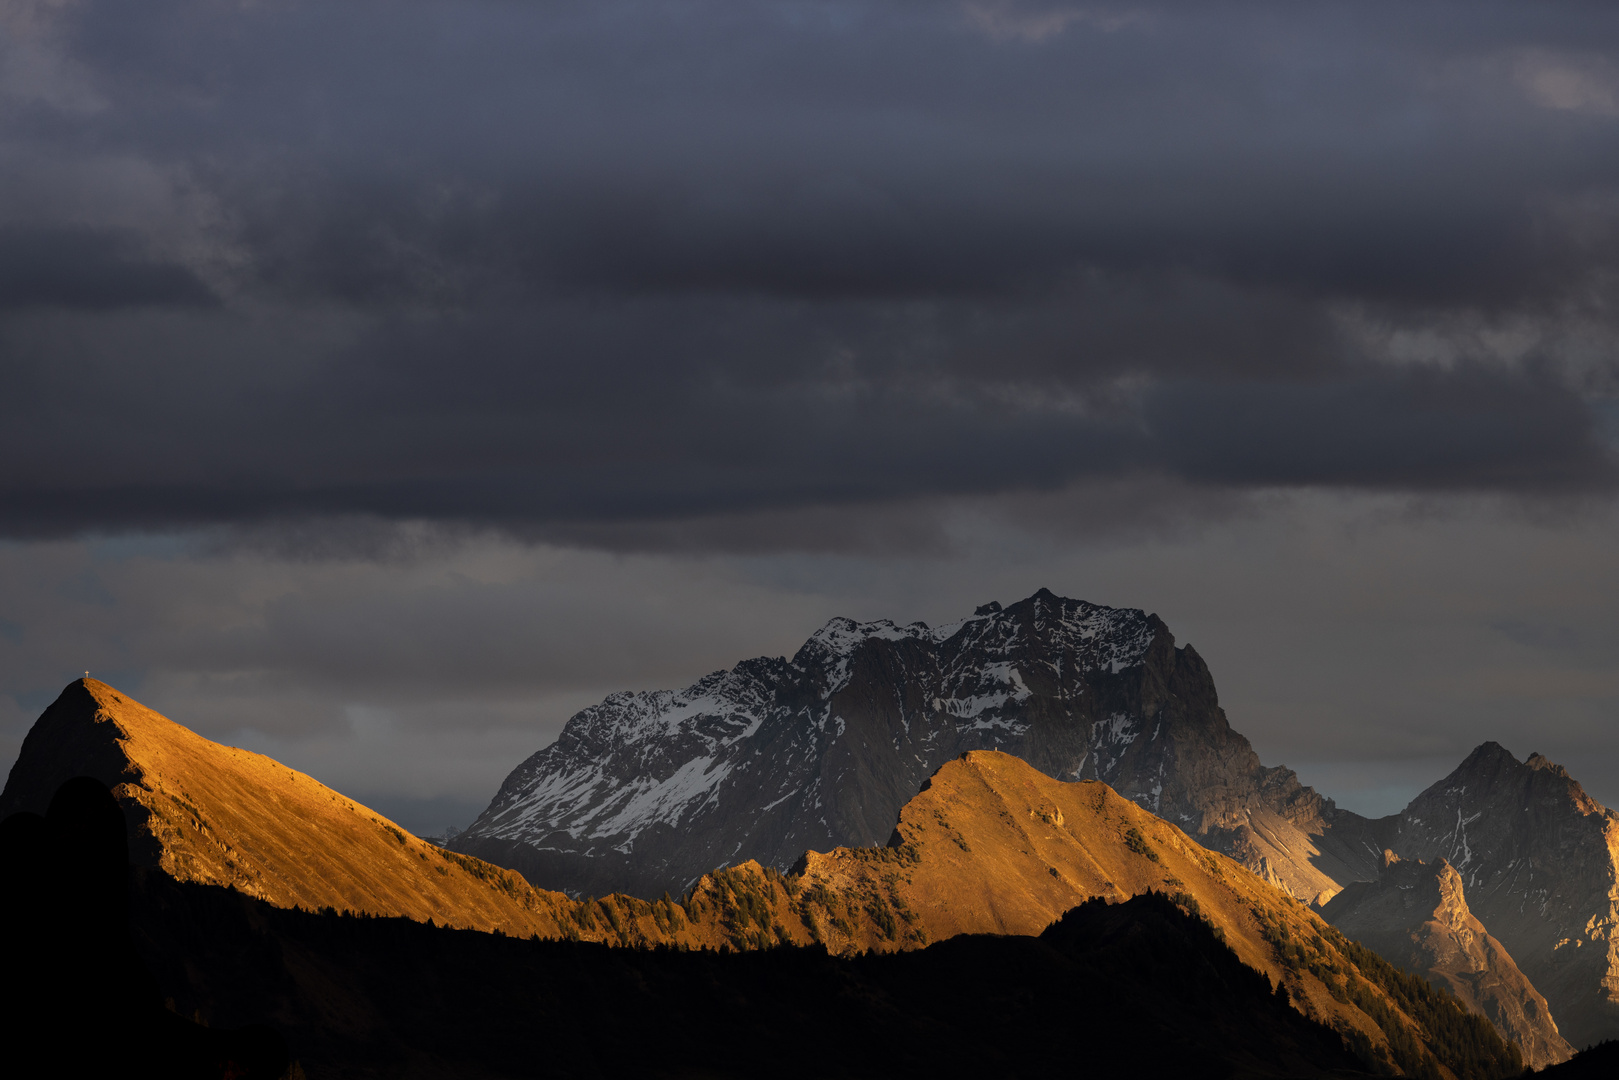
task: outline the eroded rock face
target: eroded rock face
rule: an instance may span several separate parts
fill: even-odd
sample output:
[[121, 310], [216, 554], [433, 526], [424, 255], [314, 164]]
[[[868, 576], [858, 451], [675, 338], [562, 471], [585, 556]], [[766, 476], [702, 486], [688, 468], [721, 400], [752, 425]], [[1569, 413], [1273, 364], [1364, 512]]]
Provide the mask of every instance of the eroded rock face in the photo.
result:
[[1375, 876], [1375, 851], [1341, 844], [1324, 824], [1337, 812], [1286, 769], [1263, 767], [1247, 740], [1228, 725], [1207, 666], [1190, 646], [1180, 648], [1157, 616], [1061, 598], [1044, 590], [1008, 608], [990, 604], [962, 622], [938, 628], [833, 620], [792, 657], [747, 660], [679, 692], [618, 693], [571, 718], [557, 742], [532, 756], [509, 776], [484, 814], [450, 846], [520, 870], [537, 884], [576, 893], [676, 891], [713, 867], [751, 858], [785, 869], [805, 850], [877, 844], [886, 839], [900, 808], [941, 764], [966, 751], [994, 748], [1016, 755], [1054, 778], [1099, 780], [1306, 899], [1335, 892], [1341, 880]]
[[1396, 820], [1387, 845], [1403, 859], [1448, 860], [1464, 885], [1470, 909], [1505, 947], [1550, 1005], [1564, 1037], [1578, 1048], [1619, 1034], [1619, 948], [1613, 936], [1619, 919], [1619, 816], [1591, 799], [1565, 769], [1536, 754], [1522, 763], [1497, 743], [1480, 745], [1454, 772], [1418, 796]]
[[1336, 927], [1397, 965], [1448, 988], [1470, 1008], [1485, 1015], [1502, 1035], [1518, 1044], [1528, 1064], [1538, 1069], [1567, 1059], [1575, 1050], [1559, 1032], [1550, 1007], [1502, 946], [1468, 908], [1463, 881], [1454, 867], [1442, 858], [1430, 863], [1400, 859], [1389, 851], [1378, 881], [1351, 883], [1324, 908], [1323, 916]]

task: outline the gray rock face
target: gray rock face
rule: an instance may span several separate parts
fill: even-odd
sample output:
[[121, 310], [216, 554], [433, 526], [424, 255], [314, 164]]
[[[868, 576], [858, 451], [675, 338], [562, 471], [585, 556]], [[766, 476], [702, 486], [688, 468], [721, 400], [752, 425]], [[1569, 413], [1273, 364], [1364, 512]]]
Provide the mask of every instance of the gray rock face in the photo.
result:
[[1447, 988], [1472, 1009], [1486, 1016], [1503, 1036], [1518, 1044], [1528, 1065], [1538, 1069], [1568, 1059], [1575, 1050], [1560, 1033], [1548, 1004], [1502, 946], [1469, 909], [1461, 876], [1444, 858], [1431, 863], [1403, 860], [1388, 852], [1378, 881], [1351, 883], [1325, 906], [1322, 915], [1341, 930], [1395, 964]]
[[1549, 1002], [1564, 1037], [1578, 1048], [1619, 1033], [1619, 896], [1619, 816], [1592, 800], [1563, 768], [1537, 754], [1522, 763], [1497, 743], [1481, 744], [1454, 772], [1418, 796], [1394, 821], [1387, 845], [1403, 859], [1448, 860], [1465, 885], [1467, 904]]
[[[1373, 855], [1316, 851], [1302, 831], [1335, 812], [1287, 769], [1263, 768], [1247, 740], [1229, 728], [1206, 665], [1190, 647], [1179, 648], [1155, 615], [1064, 599], [1044, 590], [1012, 606], [987, 605], [966, 621], [938, 628], [832, 620], [791, 658], [756, 658], [676, 692], [620, 693], [572, 717], [557, 742], [532, 756], [508, 777], [486, 812], [449, 846], [519, 870], [538, 885], [578, 893], [678, 891], [712, 867], [751, 858], [786, 869], [805, 850], [881, 843], [889, 836], [900, 808], [942, 763], [970, 749], [1002, 749], [1061, 779], [1098, 778], [1141, 805], [1224, 849], [1277, 853], [1271, 876], [1307, 896], [1336, 889], [1335, 876], [1375, 875]], [[1326, 869], [1280, 858], [1276, 840], [1294, 851], [1313, 851]]]
[[1339, 888], [1378, 878], [1377, 864], [1366, 857], [1387, 847], [1403, 859], [1450, 862], [1465, 887], [1467, 905], [1549, 1003], [1563, 1037], [1576, 1047], [1619, 1036], [1619, 946], [1613, 935], [1619, 923], [1619, 816], [1590, 799], [1564, 769], [1535, 754], [1522, 763], [1493, 741], [1479, 746], [1452, 774], [1420, 794], [1402, 813], [1373, 821], [1329, 806], [1314, 813], [1308, 799], [1294, 799], [1295, 812], [1280, 826], [1269, 821], [1275, 801], [1258, 800], [1249, 829], [1230, 833], [1214, 828], [1199, 838], [1302, 895], [1315, 886], [1312, 869], [1332, 879], [1314, 898], [1326, 904]]

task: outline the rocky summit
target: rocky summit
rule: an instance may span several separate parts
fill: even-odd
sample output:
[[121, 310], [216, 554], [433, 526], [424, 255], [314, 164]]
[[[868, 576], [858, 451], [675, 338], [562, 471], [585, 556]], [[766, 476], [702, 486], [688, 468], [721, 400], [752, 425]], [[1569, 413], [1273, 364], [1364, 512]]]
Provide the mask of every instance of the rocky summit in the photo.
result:
[[1563, 1035], [1577, 1047], [1619, 1036], [1619, 860], [1619, 815], [1590, 798], [1564, 768], [1535, 753], [1522, 763], [1500, 745], [1489, 741], [1476, 749], [1457, 769], [1422, 793], [1397, 817], [1381, 824], [1391, 850], [1403, 859], [1447, 860], [1465, 885], [1467, 904], [1549, 1002]]
[[1401, 859], [1389, 850], [1378, 881], [1352, 883], [1327, 904], [1322, 914], [1334, 926], [1397, 965], [1446, 987], [1473, 1010], [1487, 1016], [1501, 1034], [1518, 1044], [1527, 1064], [1539, 1069], [1570, 1058], [1575, 1049], [1562, 1037], [1547, 1002], [1524, 975], [1502, 945], [1469, 910], [1460, 873], [1443, 858], [1431, 863]]
[[[1377, 852], [1354, 832], [1362, 819], [1341, 814], [1284, 768], [1264, 768], [1250, 745], [1225, 719], [1207, 666], [1190, 646], [1180, 647], [1157, 615], [1066, 599], [1043, 590], [1009, 607], [987, 604], [966, 620], [939, 627], [834, 619], [790, 658], [751, 659], [680, 690], [616, 694], [572, 717], [557, 740], [515, 768], [477, 822], [451, 842], [454, 848], [522, 871], [533, 883], [574, 893], [679, 891], [710, 868], [748, 859], [785, 869], [806, 849], [870, 845], [885, 840], [900, 808], [941, 764], [968, 750], [998, 749], [1018, 756], [1051, 777], [1100, 780], [1304, 899], [1330, 896], [1346, 881], [1375, 877]], [[1335, 832], [1328, 826], [1341, 816], [1350, 827]]]

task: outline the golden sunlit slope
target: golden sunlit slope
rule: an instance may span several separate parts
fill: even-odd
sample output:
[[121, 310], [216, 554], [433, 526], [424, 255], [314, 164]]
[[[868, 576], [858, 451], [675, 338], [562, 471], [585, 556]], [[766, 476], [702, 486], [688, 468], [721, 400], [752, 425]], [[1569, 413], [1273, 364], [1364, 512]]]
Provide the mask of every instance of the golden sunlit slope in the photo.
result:
[[[628, 945], [749, 946], [764, 943], [734, 901], [782, 886], [782, 875], [750, 863], [703, 880], [686, 908], [667, 897], [654, 903], [623, 896], [577, 901], [557, 892], [534, 888], [515, 872], [423, 842], [373, 810], [266, 756], [212, 742], [94, 679], [71, 683], [31, 728], [0, 799], [0, 817], [19, 811], [43, 812], [62, 781], [87, 774], [106, 783], [125, 812], [133, 861], [182, 881], [228, 887], [281, 907], [399, 916], [456, 927]], [[811, 940], [804, 923], [794, 918], [802, 942]]]
[[29, 732], [0, 801], [0, 815], [20, 810], [43, 812], [58, 784], [74, 775], [93, 775], [110, 786], [129, 820], [132, 858], [182, 881], [228, 886], [280, 906], [386, 914], [514, 934], [560, 935], [558, 912], [572, 904], [566, 897], [533, 889], [515, 873], [444, 851], [414, 837], [374, 811], [265, 756], [211, 742], [98, 681], [85, 678], [69, 685]]
[[[1285, 988], [1298, 1010], [1340, 1032], [1382, 1067], [1407, 1073], [1466, 1074], [1472, 1070], [1446, 1068], [1439, 1062], [1465, 1063], [1494, 1037], [1482, 1017], [1470, 1031], [1458, 1007], [1419, 978], [1401, 975], [1377, 955], [1348, 939], [1293, 897], [1097, 782], [1058, 782], [1011, 755], [975, 750], [941, 767], [921, 793], [904, 806], [890, 846], [807, 853], [793, 873], [785, 876], [751, 862], [704, 876], [686, 901], [668, 913], [686, 921], [672, 939], [756, 948], [774, 944], [820, 942], [837, 954], [910, 949], [962, 933], [1037, 934], [1071, 908], [1094, 896], [1119, 900], [1151, 890], [1165, 893], [1210, 923], [1243, 961]], [[650, 941], [645, 919], [626, 920], [621, 941]], [[619, 918], [629, 902], [616, 897], [601, 904]]]
[[[782, 875], [750, 863], [704, 879], [685, 907], [667, 897], [654, 903], [621, 895], [576, 901], [561, 893], [533, 887], [517, 873], [421, 841], [381, 815], [269, 757], [212, 742], [95, 679], [72, 682], [32, 727], [0, 797], [0, 818], [18, 811], [44, 812], [60, 783], [75, 776], [90, 775], [106, 783], [127, 815], [132, 860], [184, 882], [228, 887], [281, 907], [406, 917], [456, 927], [625, 945], [752, 946], [764, 943], [738, 904], [771, 889], [784, 893]], [[803, 922], [793, 917], [801, 942], [811, 940]]]
[[793, 882], [803, 896], [837, 897], [840, 903], [824, 918], [825, 905], [806, 905], [817, 932], [835, 950], [907, 947], [961, 933], [1037, 934], [1063, 912], [1090, 897], [1124, 898], [1151, 890], [1168, 893], [1208, 920], [1243, 961], [1284, 986], [1303, 1013], [1397, 1058], [1406, 1039], [1433, 1044], [1434, 1035], [1390, 996], [1389, 966], [1345, 938], [1306, 906], [1098, 782], [1058, 782], [1009, 754], [976, 750], [944, 766], [903, 809], [891, 846], [879, 851], [842, 850], [807, 854]]

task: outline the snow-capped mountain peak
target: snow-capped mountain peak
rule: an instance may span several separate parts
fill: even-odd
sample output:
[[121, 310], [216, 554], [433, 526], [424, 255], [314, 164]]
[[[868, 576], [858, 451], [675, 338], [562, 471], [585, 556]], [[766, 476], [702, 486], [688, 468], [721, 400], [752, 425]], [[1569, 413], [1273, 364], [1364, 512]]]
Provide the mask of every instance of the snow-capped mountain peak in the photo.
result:
[[1011, 606], [986, 605], [967, 618], [939, 626], [834, 618], [812, 635], [791, 659], [757, 658], [709, 675], [682, 690], [617, 693], [572, 717], [557, 741], [520, 765], [456, 846], [536, 871], [534, 876], [573, 890], [677, 888], [713, 866], [748, 857], [786, 867], [807, 847], [881, 842], [897, 809], [943, 761], [970, 749], [1000, 748], [1020, 754], [1055, 775], [1073, 779], [1126, 757], [1114, 728], [1105, 754], [1091, 754], [1092, 726], [1119, 708], [1091, 715], [1118, 696], [1114, 683], [1145, 664], [1155, 646], [1174, 655], [1172, 640], [1156, 616], [1065, 599], [1043, 590]]

